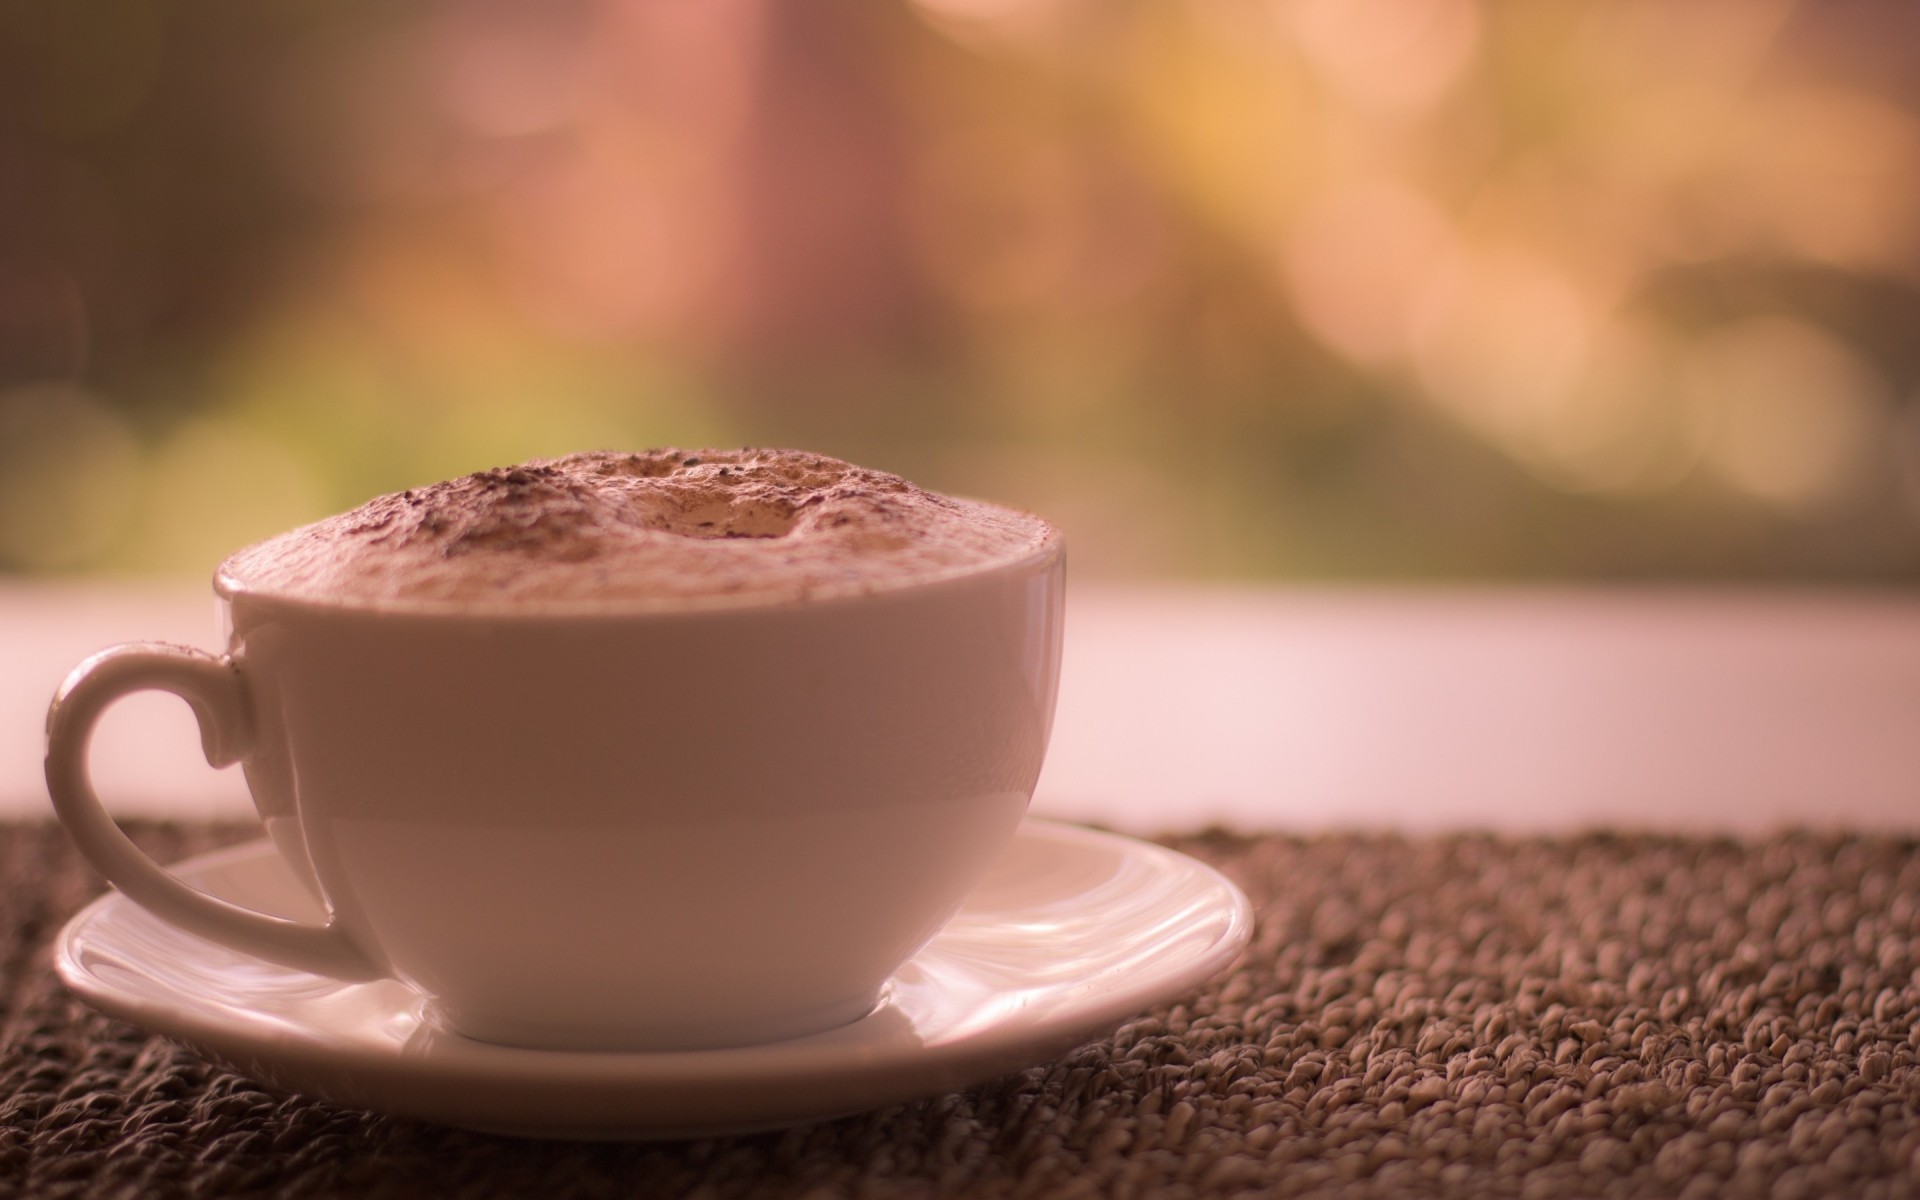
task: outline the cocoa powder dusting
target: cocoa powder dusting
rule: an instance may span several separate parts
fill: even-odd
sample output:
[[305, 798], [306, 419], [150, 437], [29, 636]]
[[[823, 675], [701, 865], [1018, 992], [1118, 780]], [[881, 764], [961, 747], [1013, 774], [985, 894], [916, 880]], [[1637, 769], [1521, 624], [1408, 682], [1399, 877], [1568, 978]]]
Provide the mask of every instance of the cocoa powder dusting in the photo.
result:
[[222, 587], [356, 605], [418, 604], [458, 606], [683, 603], [718, 597], [775, 601], [894, 586], [1035, 551], [1055, 534], [1045, 522], [1014, 510], [932, 494], [897, 476], [804, 451], [759, 449], [689, 451], [670, 448], [631, 453], [593, 452], [493, 469], [376, 498], [361, 507], [240, 551], [221, 568]]

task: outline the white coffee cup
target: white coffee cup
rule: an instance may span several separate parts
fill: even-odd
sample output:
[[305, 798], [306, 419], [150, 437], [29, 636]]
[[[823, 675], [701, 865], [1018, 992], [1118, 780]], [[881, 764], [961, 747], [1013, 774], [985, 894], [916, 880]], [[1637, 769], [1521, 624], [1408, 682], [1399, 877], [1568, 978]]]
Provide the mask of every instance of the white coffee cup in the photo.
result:
[[[887, 979], [954, 914], [1023, 819], [1050, 731], [1061, 649], [1064, 546], [1056, 533], [1026, 557], [868, 594], [798, 602], [574, 614], [528, 611], [486, 615], [329, 605], [252, 592], [228, 577], [215, 578], [230, 638], [226, 657], [165, 645], [124, 645], [90, 657], [70, 675], [50, 709], [47, 778], [56, 811], [89, 861], [131, 899], [190, 932], [260, 958], [343, 979], [396, 976], [422, 991], [436, 1020], [471, 1038], [530, 1047], [594, 1050], [686, 1049], [767, 1042], [831, 1028], [868, 1013]], [[187, 887], [135, 849], [101, 805], [88, 778], [86, 749], [98, 715], [117, 697], [145, 688], [177, 693], [195, 709], [210, 763], [241, 763], [271, 838], [331, 914], [325, 925], [301, 925], [240, 908]]]

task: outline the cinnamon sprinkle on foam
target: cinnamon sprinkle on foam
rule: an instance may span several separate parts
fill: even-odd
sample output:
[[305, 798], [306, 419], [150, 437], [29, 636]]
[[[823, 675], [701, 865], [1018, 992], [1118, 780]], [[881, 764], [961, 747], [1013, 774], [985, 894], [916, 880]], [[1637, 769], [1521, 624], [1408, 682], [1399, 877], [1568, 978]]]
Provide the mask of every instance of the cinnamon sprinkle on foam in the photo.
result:
[[771, 449], [707, 450], [656, 449], [637, 453], [594, 452], [494, 469], [373, 499], [357, 508], [238, 551], [221, 566], [222, 588], [358, 607], [614, 607], [722, 602], [777, 602], [899, 586], [1029, 554], [1056, 535], [1045, 521], [1022, 512], [928, 492], [897, 476], [802, 451]]

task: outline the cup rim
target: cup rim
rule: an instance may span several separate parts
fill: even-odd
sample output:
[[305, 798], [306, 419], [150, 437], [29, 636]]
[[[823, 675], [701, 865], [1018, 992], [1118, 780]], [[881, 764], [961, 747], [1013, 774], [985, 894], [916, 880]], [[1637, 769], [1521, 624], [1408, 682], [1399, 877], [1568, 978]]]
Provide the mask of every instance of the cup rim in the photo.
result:
[[1065, 559], [1065, 537], [1059, 526], [1036, 516], [1045, 532], [1033, 546], [1007, 557], [962, 565], [899, 582], [820, 589], [797, 596], [757, 594], [585, 600], [543, 600], [522, 606], [477, 604], [446, 600], [383, 600], [371, 603], [330, 597], [314, 597], [250, 587], [228, 573], [231, 556], [217, 567], [212, 580], [213, 593], [229, 607], [237, 603], [285, 608], [310, 615], [388, 619], [472, 620], [490, 622], [578, 621], [762, 613], [780, 610], [813, 610], [911, 597], [969, 582], [1052, 567]]

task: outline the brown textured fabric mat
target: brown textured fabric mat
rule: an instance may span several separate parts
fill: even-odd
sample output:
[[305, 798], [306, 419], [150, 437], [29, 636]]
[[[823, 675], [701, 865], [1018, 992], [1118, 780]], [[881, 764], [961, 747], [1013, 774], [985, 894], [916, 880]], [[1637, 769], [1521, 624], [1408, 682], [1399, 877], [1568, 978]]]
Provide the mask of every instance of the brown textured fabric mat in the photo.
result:
[[[59, 925], [99, 889], [56, 828], [0, 825], [0, 921], [5, 1012], [0, 1054], [0, 1194], [35, 1196], [1029, 1196], [1920, 1196], [1920, 846], [1906, 839], [1799, 835], [1752, 843], [1594, 836], [1567, 840], [1202, 837], [1170, 843], [1220, 866], [1250, 893], [1259, 915], [1253, 948], [1214, 983], [1058, 1060], [973, 1090], [785, 1132], [680, 1143], [612, 1145], [515, 1141], [394, 1120], [268, 1092], [175, 1046], [89, 1012], [50, 975], [46, 946]], [[141, 827], [136, 838], [164, 859], [247, 836], [247, 830]]]

